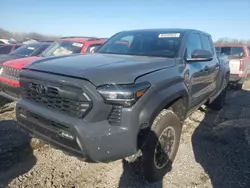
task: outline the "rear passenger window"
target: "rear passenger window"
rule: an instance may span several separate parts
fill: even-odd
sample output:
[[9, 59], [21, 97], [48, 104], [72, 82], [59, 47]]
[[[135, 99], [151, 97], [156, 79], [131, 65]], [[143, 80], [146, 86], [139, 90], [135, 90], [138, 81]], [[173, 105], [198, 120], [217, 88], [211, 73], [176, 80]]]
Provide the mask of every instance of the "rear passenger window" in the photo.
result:
[[200, 40], [200, 35], [196, 33], [191, 33], [193, 34], [190, 34], [188, 38], [186, 52], [186, 56], [187, 58], [191, 58], [191, 55], [193, 51], [198, 49], [202, 49], [201, 38]]
[[212, 48], [209, 36], [205, 35], [202, 35], [202, 41], [203, 49], [209, 51], [213, 54], [213, 48]]

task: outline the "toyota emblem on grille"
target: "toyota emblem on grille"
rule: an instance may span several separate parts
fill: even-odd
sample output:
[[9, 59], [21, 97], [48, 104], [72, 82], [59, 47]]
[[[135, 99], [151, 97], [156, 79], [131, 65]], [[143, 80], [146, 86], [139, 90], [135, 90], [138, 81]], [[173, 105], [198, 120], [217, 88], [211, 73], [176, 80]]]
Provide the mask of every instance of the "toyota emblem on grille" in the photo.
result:
[[47, 88], [43, 85], [37, 85], [36, 88], [36, 92], [39, 94], [45, 94], [47, 90]]

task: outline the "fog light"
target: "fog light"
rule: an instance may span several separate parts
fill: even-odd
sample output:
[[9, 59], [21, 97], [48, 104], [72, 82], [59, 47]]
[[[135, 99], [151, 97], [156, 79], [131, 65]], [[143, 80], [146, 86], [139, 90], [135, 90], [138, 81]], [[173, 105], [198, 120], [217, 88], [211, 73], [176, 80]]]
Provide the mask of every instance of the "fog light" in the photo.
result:
[[58, 132], [59, 136], [60, 136], [67, 139], [72, 140], [76, 139], [75, 138], [72, 134], [66, 131], [62, 130], [60, 132], [59, 130], [59, 134]]

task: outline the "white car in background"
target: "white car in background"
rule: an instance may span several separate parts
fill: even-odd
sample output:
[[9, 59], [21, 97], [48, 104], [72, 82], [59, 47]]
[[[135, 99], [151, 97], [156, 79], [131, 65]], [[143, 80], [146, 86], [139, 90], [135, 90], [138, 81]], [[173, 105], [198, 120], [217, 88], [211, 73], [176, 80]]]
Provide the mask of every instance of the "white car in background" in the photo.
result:
[[15, 44], [16, 43], [15, 39], [11, 38], [9, 39], [0, 39], [0, 44]]

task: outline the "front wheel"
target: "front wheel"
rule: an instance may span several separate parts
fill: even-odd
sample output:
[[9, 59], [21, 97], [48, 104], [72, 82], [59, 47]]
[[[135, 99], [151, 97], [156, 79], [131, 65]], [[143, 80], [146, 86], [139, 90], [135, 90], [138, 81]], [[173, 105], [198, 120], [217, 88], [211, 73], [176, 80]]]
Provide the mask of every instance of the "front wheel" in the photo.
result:
[[180, 140], [182, 125], [178, 117], [173, 111], [164, 109], [159, 114], [154, 121], [148, 137], [147, 138], [146, 143], [142, 149], [143, 160], [142, 161], [146, 180], [150, 182], [160, 181], [166, 174], [166, 173], [170, 171], [178, 149]]

